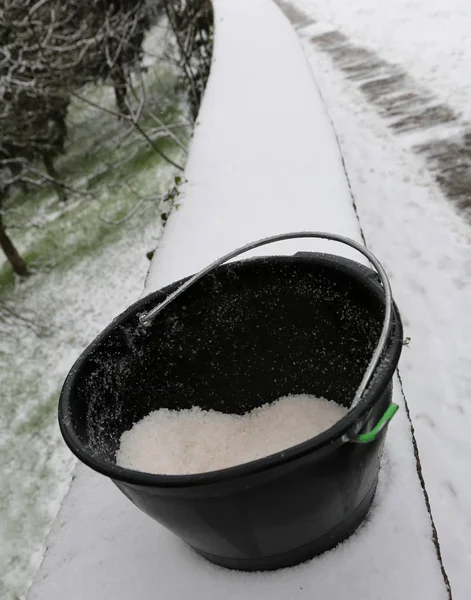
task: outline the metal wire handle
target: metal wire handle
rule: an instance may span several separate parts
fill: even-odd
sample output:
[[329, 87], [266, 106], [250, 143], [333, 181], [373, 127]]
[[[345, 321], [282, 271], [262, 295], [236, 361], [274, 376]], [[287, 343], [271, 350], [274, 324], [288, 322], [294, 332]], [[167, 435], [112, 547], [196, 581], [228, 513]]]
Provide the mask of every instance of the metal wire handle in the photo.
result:
[[385, 314], [380, 338], [359, 386], [349, 410], [355, 407], [359, 402], [373, 375], [388, 340], [388, 335], [392, 319], [392, 295], [390, 283], [386, 273], [378, 259], [366, 248], [354, 240], [338, 234], [322, 232], [294, 232], [271, 236], [245, 245], [221, 257], [190, 278], [166, 298], [163, 302], [146, 313], [139, 315], [140, 323], [145, 326], [149, 326], [157, 315], [179, 296], [200, 279], [229, 260], [253, 249], [279, 241], [302, 238], [317, 238], [342, 243], [353, 248], [365, 256], [375, 268], [380, 278], [385, 294]]

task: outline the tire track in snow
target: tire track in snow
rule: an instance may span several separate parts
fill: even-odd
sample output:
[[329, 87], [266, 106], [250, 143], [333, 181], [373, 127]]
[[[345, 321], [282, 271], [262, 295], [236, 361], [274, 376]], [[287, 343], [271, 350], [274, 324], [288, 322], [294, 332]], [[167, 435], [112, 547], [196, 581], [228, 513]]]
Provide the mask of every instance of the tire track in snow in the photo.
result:
[[440, 102], [428, 91], [420, 88], [412, 77], [399, 66], [382, 59], [373, 51], [350, 41], [348, 37], [338, 30], [330, 30], [310, 35], [308, 28], [316, 22], [291, 5], [279, 0], [278, 3], [297, 30], [304, 30], [303, 36], [323, 52], [328, 54], [336, 67], [344, 74], [346, 78], [354, 83], [367, 100], [387, 123], [388, 127], [396, 134], [409, 137], [408, 142], [411, 149], [423, 159], [427, 168], [443, 194], [471, 221], [471, 124], [465, 121], [448, 105]]

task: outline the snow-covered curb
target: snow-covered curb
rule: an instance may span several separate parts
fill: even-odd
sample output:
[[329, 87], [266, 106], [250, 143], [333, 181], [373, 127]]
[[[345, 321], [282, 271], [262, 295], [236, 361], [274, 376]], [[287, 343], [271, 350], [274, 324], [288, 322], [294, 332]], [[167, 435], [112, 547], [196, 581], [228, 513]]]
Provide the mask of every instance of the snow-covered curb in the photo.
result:
[[[269, 0], [214, 0], [216, 19], [215, 59], [186, 170], [187, 183], [179, 206], [170, 219], [152, 265], [146, 288], [150, 291], [197, 270], [215, 258], [248, 241], [278, 232], [311, 229], [332, 231], [360, 240], [360, 233], [334, 135], [308, 65], [295, 34], [277, 7]], [[339, 548], [301, 566], [274, 573], [258, 574], [235, 573], [215, 567], [199, 558], [171, 534], [148, 519], [103, 478], [80, 466], [51, 534], [46, 556], [30, 594], [31, 600], [65, 597], [75, 600], [97, 599], [161, 598], [167, 600], [181, 598], [274, 599], [318, 597], [337, 599], [353, 596], [365, 600], [396, 600], [400, 597], [436, 600], [448, 598], [432, 541], [431, 526], [416, 471], [409, 424], [403, 409], [391, 427], [377, 496], [372, 513], [360, 531]], [[320, 244], [289, 242], [276, 247], [272, 252], [317, 248]], [[330, 250], [353, 257], [353, 253], [334, 246]], [[400, 389], [396, 382], [395, 401], [402, 405]]]

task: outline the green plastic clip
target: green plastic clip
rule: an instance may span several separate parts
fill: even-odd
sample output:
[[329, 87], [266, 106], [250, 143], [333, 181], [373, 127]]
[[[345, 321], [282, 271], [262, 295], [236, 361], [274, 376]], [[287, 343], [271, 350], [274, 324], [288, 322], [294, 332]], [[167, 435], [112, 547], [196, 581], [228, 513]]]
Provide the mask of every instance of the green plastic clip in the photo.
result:
[[358, 443], [369, 443], [375, 440], [377, 436], [389, 422], [393, 417], [396, 413], [399, 407], [398, 405], [393, 403], [388, 408], [373, 429], [366, 433], [360, 434], [354, 441]]

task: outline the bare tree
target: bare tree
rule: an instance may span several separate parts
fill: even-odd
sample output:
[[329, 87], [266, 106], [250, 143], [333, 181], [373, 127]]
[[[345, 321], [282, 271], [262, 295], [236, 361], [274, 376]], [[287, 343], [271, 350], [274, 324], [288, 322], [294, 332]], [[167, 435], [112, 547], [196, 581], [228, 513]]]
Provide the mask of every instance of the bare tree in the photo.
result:
[[29, 272], [26, 263], [17, 250], [11, 239], [6, 232], [3, 220], [3, 216], [0, 208], [0, 245], [12, 267], [15, 273], [21, 276], [27, 276]]
[[[150, 23], [147, 5], [143, 0], [0, 0], [0, 210], [13, 183], [21, 184], [24, 190], [28, 182], [38, 183], [46, 179], [53, 184], [59, 197], [63, 202], [67, 198], [65, 188], [55, 167], [55, 158], [64, 151], [67, 134], [66, 117], [71, 95], [87, 83], [113, 82], [119, 114], [129, 116], [127, 101], [129, 72], [139, 67], [142, 51], [142, 41]], [[24, 276], [28, 269], [6, 233], [2, 214], [0, 211], [0, 244], [16, 273]], [[31, 176], [38, 161], [44, 164], [48, 178]]]
[[182, 71], [182, 79], [187, 90], [193, 118], [196, 119], [210, 70], [212, 55], [214, 18], [211, 0], [171, 0], [164, 4], [166, 14], [175, 37], [177, 61]]
[[19, 253], [10, 237], [7, 233], [4, 222], [4, 203], [7, 193], [10, 188], [21, 180], [23, 169], [22, 161], [7, 155], [2, 151], [0, 155], [0, 246], [11, 265], [15, 273], [21, 276], [27, 276], [29, 273], [26, 263]]
[[[6, 197], [13, 185], [21, 186], [24, 192], [29, 185], [52, 184], [61, 200], [66, 201], [68, 186], [63, 183], [54, 161], [65, 149], [67, 134], [67, 113], [71, 96], [90, 103], [80, 90], [88, 83], [110, 83], [114, 88], [117, 111], [107, 111], [128, 122], [159, 155], [178, 169], [183, 168], [157, 146], [152, 134], [143, 129], [140, 118], [143, 113], [162, 130], [166, 125], [147, 111], [140, 99], [136, 110], [136, 99], [131, 97], [130, 74], [140, 69], [144, 35], [151, 24], [164, 13], [174, 34], [173, 52], [182, 71], [182, 80], [187, 91], [193, 118], [197, 114], [210, 68], [213, 32], [213, 15], [211, 0], [63, 0], [0, 0], [0, 244], [17, 274], [27, 274], [27, 267], [5, 231], [2, 209]], [[164, 133], [182, 149], [182, 145], [175, 133], [168, 128]], [[42, 165], [46, 173], [38, 172], [38, 165]]]

